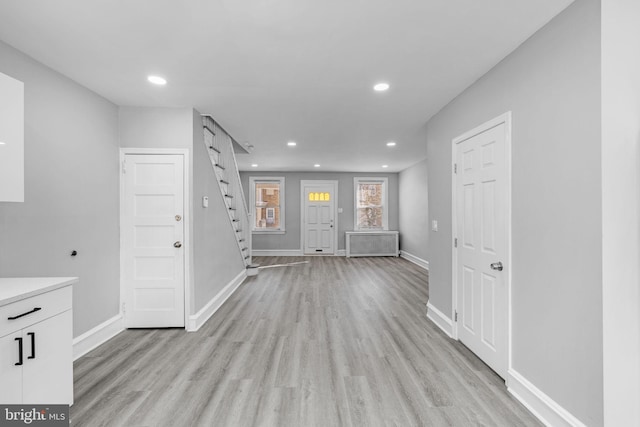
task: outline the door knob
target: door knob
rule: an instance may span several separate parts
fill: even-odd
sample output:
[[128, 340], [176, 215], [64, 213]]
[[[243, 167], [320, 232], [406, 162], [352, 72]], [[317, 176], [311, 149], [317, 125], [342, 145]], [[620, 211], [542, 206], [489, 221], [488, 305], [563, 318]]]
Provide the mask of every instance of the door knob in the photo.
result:
[[183, 244], [179, 241], [177, 241], [172, 245], [176, 248], [180, 248], [182, 245]]
[[503, 270], [503, 266], [501, 262], [495, 262], [490, 264], [491, 269], [499, 271], [501, 271]]

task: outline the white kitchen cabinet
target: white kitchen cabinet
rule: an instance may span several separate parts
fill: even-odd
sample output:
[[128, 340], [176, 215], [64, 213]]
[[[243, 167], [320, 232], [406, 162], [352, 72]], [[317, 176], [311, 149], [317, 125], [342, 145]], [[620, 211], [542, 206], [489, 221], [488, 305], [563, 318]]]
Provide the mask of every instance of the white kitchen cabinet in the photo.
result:
[[73, 404], [72, 328], [72, 284], [76, 282], [75, 278], [32, 278], [28, 279], [0, 279], [0, 404]]
[[16, 340], [22, 337], [22, 331], [17, 332], [0, 338], [0, 377], [2, 380], [0, 384], [0, 403], [5, 404], [18, 404], [22, 403], [22, 369], [15, 366], [17, 359]]
[[[38, 323], [24, 330], [25, 338], [25, 363], [23, 371], [23, 403], [34, 404], [71, 404], [73, 400], [73, 373], [72, 350], [72, 318], [71, 309], [46, 320]], [[30, 360], [32, 348], [30, 340], [34, 336], [28, 337], [31, 332], [35, 337], [35, 357]]]

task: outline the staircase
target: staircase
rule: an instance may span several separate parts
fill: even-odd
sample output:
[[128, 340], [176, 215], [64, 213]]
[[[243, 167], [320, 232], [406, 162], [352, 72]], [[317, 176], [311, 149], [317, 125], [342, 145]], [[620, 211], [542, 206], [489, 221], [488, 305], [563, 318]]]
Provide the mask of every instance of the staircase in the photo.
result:
[[255, 271], [257, 266], [252, 266], [251, 249], [251, 226], [245, 198], [241, 183], [234, 151], [234, 139], [209, 116], [202, 116], [204, 136], [204, 140], [215, 175], [219, 185], [221, 196], [227, 209], [228, 217], [235, 234], [239, 250], [248, 271]]

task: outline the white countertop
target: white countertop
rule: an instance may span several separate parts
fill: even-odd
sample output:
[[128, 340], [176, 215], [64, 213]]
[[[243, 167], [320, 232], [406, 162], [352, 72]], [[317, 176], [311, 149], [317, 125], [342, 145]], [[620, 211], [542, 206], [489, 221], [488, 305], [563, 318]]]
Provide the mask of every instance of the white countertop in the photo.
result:
[[78, 277], [35, 277], [33, 278], [0, 278], [0, 306], [6, 305], [22, 299], [40, 294], [77, 283]]

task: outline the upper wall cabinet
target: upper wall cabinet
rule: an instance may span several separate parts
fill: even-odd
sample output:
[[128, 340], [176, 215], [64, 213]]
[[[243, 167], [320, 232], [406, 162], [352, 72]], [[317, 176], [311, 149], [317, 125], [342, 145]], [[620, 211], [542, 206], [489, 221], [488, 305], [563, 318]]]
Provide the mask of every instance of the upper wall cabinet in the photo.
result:
[[0, 201], [19, 202], [24, 202], [24, 83], [0, 73]]

